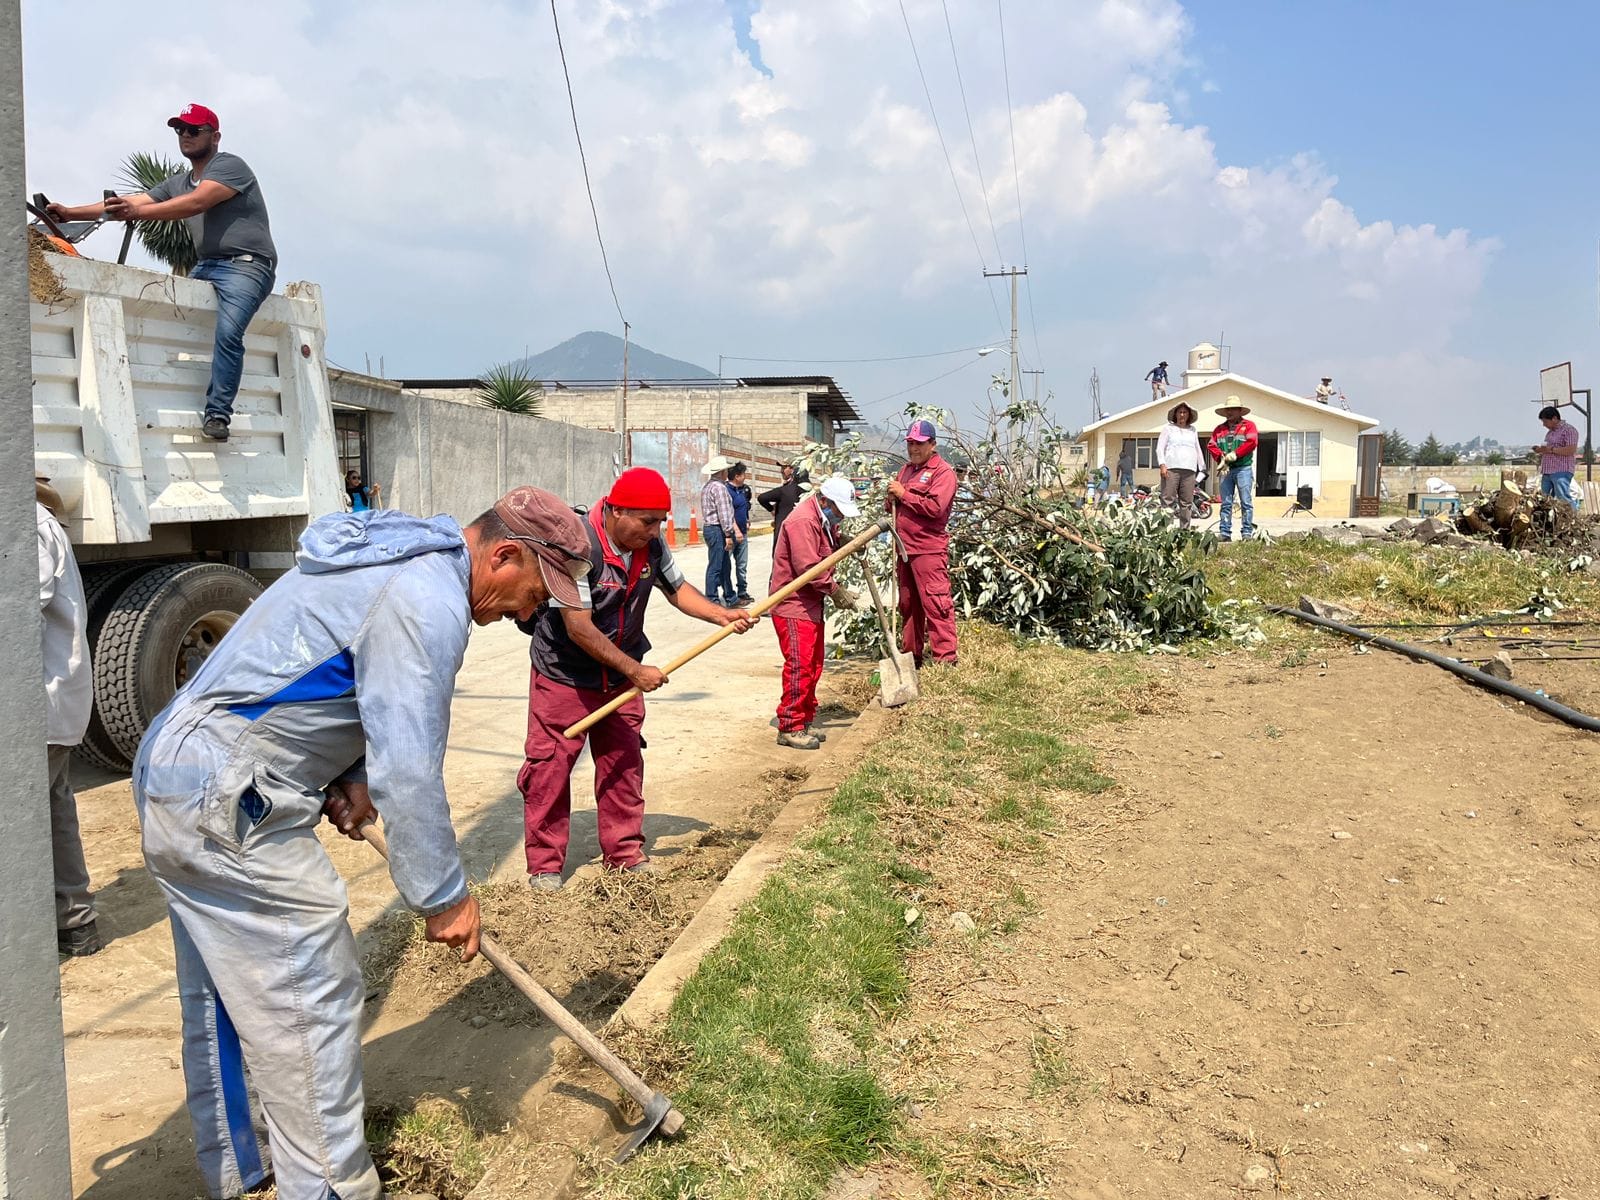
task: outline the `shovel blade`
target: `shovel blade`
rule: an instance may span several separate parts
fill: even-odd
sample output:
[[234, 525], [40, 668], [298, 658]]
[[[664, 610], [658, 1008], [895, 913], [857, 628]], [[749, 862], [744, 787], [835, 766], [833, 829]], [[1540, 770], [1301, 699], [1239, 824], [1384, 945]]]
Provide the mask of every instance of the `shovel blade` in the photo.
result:
[[880, 701], [885, 708], [890, 708], [902, 706], [918, 698], [920, 692], [914, 660], [909, 654], [893, 653], [890, 657], [881, 659], [878, 665], [880, 688]]

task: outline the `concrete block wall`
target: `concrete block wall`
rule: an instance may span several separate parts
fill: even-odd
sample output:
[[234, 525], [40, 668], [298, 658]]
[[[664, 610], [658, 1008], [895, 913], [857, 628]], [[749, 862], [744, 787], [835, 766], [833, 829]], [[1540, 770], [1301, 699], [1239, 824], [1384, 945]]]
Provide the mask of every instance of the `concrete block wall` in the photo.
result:
[[517, 415], [384, 387], [379, 383], [334, 377], [333, 402], [368, 411], [368, 454], [371, 479], [382, 486], [385, 506], [425, 515], [444, 513], [464, 522], [478, 516], [509, 488], [528, 483], [554, 492], [571, 504], [589, 505], [607, 492], [617, 472], [615, 439], [608, 433], [543, 418]]
[[[807, 393], [802, 389], [768, 388], [672, 388], [643, 387], [629, 390], [625, 418], [630, 430], [706, 429], [757, 444], [798, 449], [806, 443]], [[602, 430], [614, 430], [618, 391], [568, 391], [551, 388], [544, 393], [541, 414], [550, 419]], [[423, 394], [440, 399], [471, 399], [471, 392], [429, 390]]]

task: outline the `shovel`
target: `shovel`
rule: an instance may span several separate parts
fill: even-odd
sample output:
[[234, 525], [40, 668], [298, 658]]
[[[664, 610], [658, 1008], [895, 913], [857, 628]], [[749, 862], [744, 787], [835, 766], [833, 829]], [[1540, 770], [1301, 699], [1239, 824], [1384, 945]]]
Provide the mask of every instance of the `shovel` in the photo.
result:
[[898, 707], [918, 698], [920, 691], [915, 664], [912, 656], [896, 649], [896, 642], [888, 614], [871, 571], [864, 571], [867, 586], [885, 638], [887, 657], [879, 661], [880, 703], [886, 708]]
[[[628, 1137], [613, 1159], [619, 1164], [629, 1159], [658, 1128], [666, 1136], [673, 1136], [683, 1127], [684, 1119], [667, 1096], [651, 1088], [540, 985], [485, 932], [480, 937], [479, 950], [535, 1007], [613, 1079], [643, 1110], [642, 1120], [630, 1130]], [[364, 838], [387, 861], [389, 856], [385, 836], [375, 823], [368, 822], [360, 828]]]

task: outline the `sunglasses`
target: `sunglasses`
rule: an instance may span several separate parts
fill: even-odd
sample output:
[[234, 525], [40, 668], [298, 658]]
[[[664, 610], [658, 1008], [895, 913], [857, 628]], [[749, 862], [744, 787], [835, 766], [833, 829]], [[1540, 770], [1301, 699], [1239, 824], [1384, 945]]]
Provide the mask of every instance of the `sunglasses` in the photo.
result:
[[195, 125], [184, 123], [179, 123], [172, 127], [179, 136], [194, 136], [210, 129], [210, 125]]
[[576, 554], [564, 547], [550, 541], [530, 536], [508, 533], [509, 538], [538, 545], [555, 551], [571, 562], [589, 563], [589, 556]]

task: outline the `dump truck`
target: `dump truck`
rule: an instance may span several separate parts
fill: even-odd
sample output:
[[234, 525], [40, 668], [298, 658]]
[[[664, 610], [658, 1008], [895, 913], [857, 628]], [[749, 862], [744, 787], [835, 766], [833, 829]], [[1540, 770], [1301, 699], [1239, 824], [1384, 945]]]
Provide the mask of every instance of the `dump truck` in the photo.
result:
[[35, 468], [63, 498], [65, 524], [85, 581], [95, 708], [81, 754], [104, 768], [128, 770], [145, 728], [271, 579], [291, 568], [298, 537], [310, 520], [344, 506], [324, 348], [326, 329], [320, 288], [295, 282], [263, 302], [246, 335], [244, 371], [228, 442], [206, 440], [200, 429], [211, 365], [216, 306], [213, 288], [204, 282], [66, 254], [30, 254], [31, 326]]

